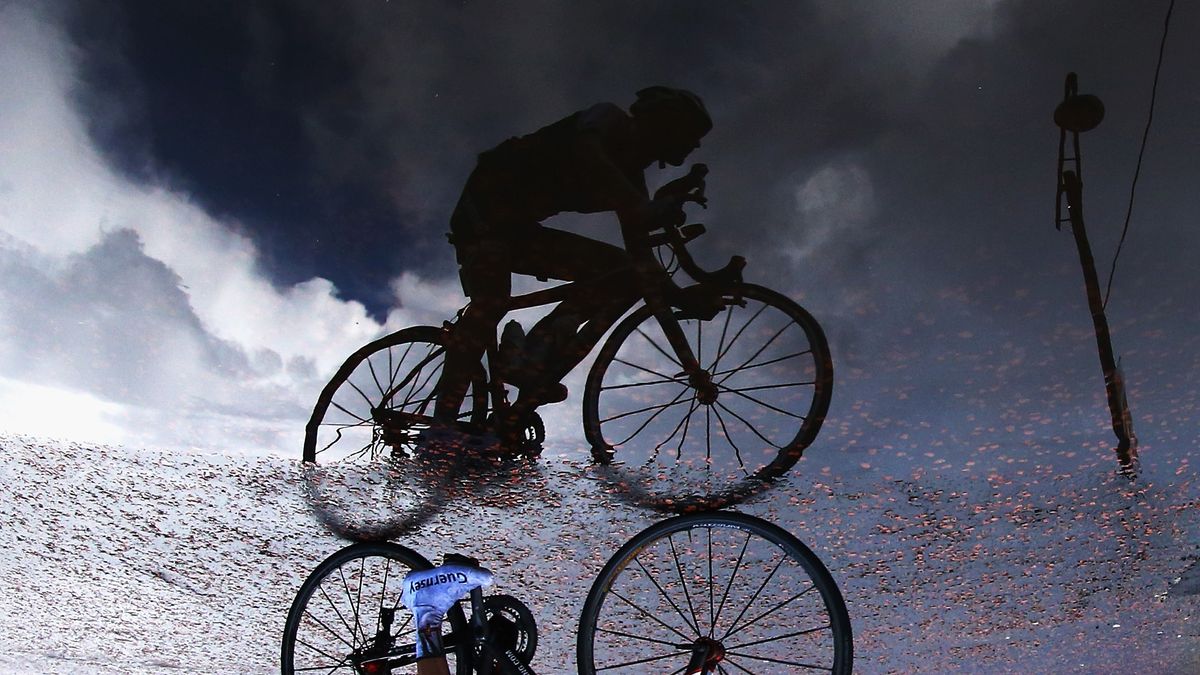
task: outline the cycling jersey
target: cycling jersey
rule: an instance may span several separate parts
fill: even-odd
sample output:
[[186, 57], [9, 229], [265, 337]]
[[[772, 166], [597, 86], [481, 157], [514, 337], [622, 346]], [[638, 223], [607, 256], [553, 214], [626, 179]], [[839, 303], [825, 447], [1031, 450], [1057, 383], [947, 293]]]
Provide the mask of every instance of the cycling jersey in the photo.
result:
[[624, 159], [634, 144], [632, 118], [612, 103], [601, 103], [578, 112], [525, 136], [511, 138], [479, 156], [478, 164], [465, 185], [462, 198], [451, 219], [451, 229], [459, 245], [463, 240], [485, 236], [509, 236], [536, 226], [541, 221], [560, 212], [590, 213], [616, 210], [616, 196], [605, 192], [600, 186], [606, 184], [590, 175], [592, 164], [582, 161], [579, 155], [581, 142], [590, 134], [594, 134], [604, 152], [633, 185], [644, 187], [642, 167]]

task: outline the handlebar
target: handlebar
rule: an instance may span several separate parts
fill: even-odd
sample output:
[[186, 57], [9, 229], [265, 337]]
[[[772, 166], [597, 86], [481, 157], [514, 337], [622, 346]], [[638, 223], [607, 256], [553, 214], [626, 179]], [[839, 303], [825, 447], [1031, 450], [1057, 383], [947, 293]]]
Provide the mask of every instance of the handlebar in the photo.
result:
[[[705, 226], [699, 223], [683, 224], [681, 210], [660, 210], [652, 216], [653, 220], [639, 224], [622, 222], [622, 231], [627, 250], [634, 256], [635, 264], [643, 269], [642, 284], [654, 284], [649, 266], [653, 249], [662, 246], [670, 247], [680, 268], [690, 277], [703, 285], [725, 287], [740, 283], [746, 262], [741, 256], [735, 256], [722, 268], [710, 271], [702, 269], [687, 250], [687, 244], [706, 232]], [[696, 203], [706, 208], [705, 183], [708, 167], [703, 164], [694, 164], [687, 175], [669, 182], [655, 192], [653, 201], [674, 200], [677, 208], [688, 202]], [[654, 262], [664, 275], [668, 294], [678, 292], [679, 288], [670, 278], [669, 271], [662, 267], [662, 260]]]
[[683, 270], [697, 282], [710, 284], [727, 285], [742, 282], [741, 272], [747, 264], [743, 256], [733, 256], [725, 266], [716, 270], [705, 270], [699, 266], [686, 248], [687, 244], [707, 232], [704, 225], [698, 222], [680, 226], [666, 225], [661, 231], [648, 236], [645, 241], [651, 247], [666, 245], [670, 247]]
[[706, 233], [706, 229], [704, 225], [700, 223], [692, 223], [678, 228], [679, 239], [675, 240], [668, 231], [659, 232], [648, 236], [646, 242], [649, 246], [654, 247], [665, 245], [680, 244], [685, 244]]

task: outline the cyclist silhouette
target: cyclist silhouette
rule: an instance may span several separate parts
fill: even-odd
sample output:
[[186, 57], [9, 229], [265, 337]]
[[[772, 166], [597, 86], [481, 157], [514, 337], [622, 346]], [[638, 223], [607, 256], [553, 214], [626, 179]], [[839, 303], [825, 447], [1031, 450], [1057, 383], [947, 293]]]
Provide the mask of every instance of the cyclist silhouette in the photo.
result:
[[525, 335], [515, 322], [506, 327], [497, 359], [504, 381], [520, 389], [517, 400], [494, 426], [507, 446], [518, 440], [524, 418], [540, 405], [563, 401], [568, 394], [560, 381], [585, 355], [571, 350], [571, 339], [582, 324], [616, 306], [623, 311], [640, 295], [641, 264], [626, 249], [541, 224], [545, 219], [563, 212], [615, 212], [624, 234], [666, 220], [682, 224], [684, 202], [703, 202], [703, 171], [695, 171], [660, 188], [651, 199], [643, 172], [652, 164], [681, 166], [713, 124], [701, 98], [688, 91], [659, 85], [640, 90], [628, 113], [613, 103], [599, 103], [525, 136], [511, 138], [480, 155], [450, 220], [450, 242], [454, 244], [463, 291], [471, 299], [449, 338], [435, 412], [437, 420], [454, 421], [468, 389], [472, 368], [476, 368], [507, 310], [512, 273], [571, 282], [607, 276], [603, 291], [563, 301]]

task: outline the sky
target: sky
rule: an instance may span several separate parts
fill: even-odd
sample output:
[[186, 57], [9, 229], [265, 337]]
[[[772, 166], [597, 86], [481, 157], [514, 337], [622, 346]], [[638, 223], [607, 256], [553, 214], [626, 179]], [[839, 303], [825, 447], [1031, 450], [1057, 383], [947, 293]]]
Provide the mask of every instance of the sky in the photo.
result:
[[[1103, 281], [1116, 249], [1144, 126], [1167, 2], [1121, 3], [1003, 0], [684, 2], [42, 2], [0, 1], [0, 430], [75, 440], [236, 453], [298, 455], [303, 426], [318, 392], [347, 354], [374, 337], [416, 323], [439, 323], [463, 304], [446, 232], [449, 214], [478, 153], [601, 100], [628, 106], [636, 90], [654, 83], [685, 87], [704, 97], [716, 124], [693, 159], [709, 164], [709, 209], [694, 214], [710, 231], [696, 246], [700, 260], [714, 267], [736, 253], [749, 259], [746, 278], [785, 292], [814, 313], [830, 337], [835, 364], [835, 399], [819, 445], [859, 463], [917, 461], [1001, 442], [1017, 446], [1053, 414], [1060, 443], [1102, 454], [1112, 445], [1098, 360], [1072, 236], [1053, 227], [1057, 130], [1050, 119], [1069, 71], [1107, 106], [1105, 122], [1083, 136], [1086, 218]], [[1200, 26], [1194, 6], [1175, 8], [1132, 221], [1107, 310], [1144, 453], [1175, 443], [1197, 418], [1197, 253], [1196, 202], [1200, 55], [1186, 41]], [[549, 223], [610, 241], [616, 234], [612, 217], [565, 215]], [[578, 386], [557, 415], [577, 416]], [[652, 186], [678, 174], [651, 169]], [[940, 448], [923, 447], [935, 429]]]

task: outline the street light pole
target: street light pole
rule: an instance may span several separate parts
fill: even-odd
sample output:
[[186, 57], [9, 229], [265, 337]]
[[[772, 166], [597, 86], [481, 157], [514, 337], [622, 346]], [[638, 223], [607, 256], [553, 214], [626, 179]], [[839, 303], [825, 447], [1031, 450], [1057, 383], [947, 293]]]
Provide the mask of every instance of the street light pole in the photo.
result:
[[[1122, 470], [1127, 473], [1136, 472], [1137, 452], [1137, 440], [1132, 429], [1132, 419], [1125, 391], [1123, 374], [1113, 355], [1112, 343], [1094, 260], [1087, 236], [1083, 217], [1081, 163], [1079, 133], [1095, 128], [1103, 118], [1104, 108], [1099, 99], [1091, 95], [1078, 95], [1076, 75], [1071, 73], [1067, 75], [1064, 100], [1055, 110], [1054, 121], [1061, 129], [1058, 165], [1059, 180], [1056, 202], [1056, 227], [1061, 228], [1063, 222], [1070, 222], [1083, 271], [1089, 305], [1097, 340], [1098, 351], [1103, 373], [1112, 427], [1118, 441], [1116, 451]], [[1074, 153], [1072, 157], [1065, 157], [1066, 136], [1069, 132], [1072, 136]], [[1068, 217], [1062, 217], [1062, 196], [1066, 196]], [[1072, 162], [1074, 169], [1065, 168], [1066, 162]]]

